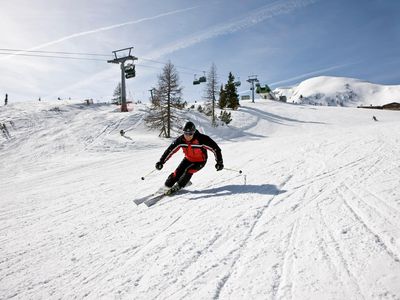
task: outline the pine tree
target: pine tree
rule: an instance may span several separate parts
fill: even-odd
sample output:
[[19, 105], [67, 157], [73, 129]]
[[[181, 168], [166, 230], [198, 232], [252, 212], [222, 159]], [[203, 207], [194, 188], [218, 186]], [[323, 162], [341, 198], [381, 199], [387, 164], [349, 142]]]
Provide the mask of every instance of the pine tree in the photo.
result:
[[222, 109], [220, 113], [219, 119], [224, 122], [224, 123], [228, 125], [232, 120], [231, 113], [231, 112], [222, 111]]
[[222, 109], [226, 108], [227, 104], [226, 90], [225, 92], [223, 85], [221, 84], [219, 99], [218, 104], [219, 108]]
[[118, 84], [114, 90], [113, 94], [112, 103], [117, 104], [121, 104], [121, 96], [122, 92], [121, 83], [118, 83]]
[[207, 75], [207, 83], [205, 91], [205, 96], [204, 96], [207, 101], [207, 115], [211, 115], [211, 120], [212, 126], [216, 127], [216, 123], [215, 106], [216, 96], [218, 92], [218, 84], [217, 71], [215, 63], [212, 63], [212, 64], [209, 71]]
[[177, 123], [177, 118], [175, 110], [184, 108], [184, 105], [181, 101], [182, 89], [179, 82], [179, 76], [173, 64], [169, 61], [164, 67], [161, 74], [158, 77], [158, 81], [157, 88], [154, 89], [153, 98], [151, 101], [151, 105], [150, 112], [146, 119], [146, 122], [149, 127], [160, 130], [160, 136], [162, 135], [168, 138], [171, 136], [171, 129], [174, 124]]
[[230, 72], [228, 77], [228, 81], [226, 85], [225, 86], [225, 90], [227, 102], [227, 107], [232, 109], [235, 110], [239, 107], [239, 96], [237, 93], [237, 89], [234, 82], [235, 79], [231, 72]]

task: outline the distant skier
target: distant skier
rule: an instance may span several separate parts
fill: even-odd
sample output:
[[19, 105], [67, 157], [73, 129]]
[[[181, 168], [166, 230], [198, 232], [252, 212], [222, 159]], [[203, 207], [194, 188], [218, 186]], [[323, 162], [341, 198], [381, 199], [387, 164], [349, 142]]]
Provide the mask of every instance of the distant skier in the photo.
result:
[[374, 116], [373, 115], [373, 120], [376, 121], [378, 121], [376, 117]]
[[9, 122], [13, 129], [15, 130], [16, 129], [15, 124], [11, 119]]
[[191, 179], [192, 175], [204, 167], [207, 161], [207, 150], [212, 151], [214, 154], [216, 161], [215, 167], [218, 172], [224, 168], [221, 150], [217, 144], [209, 136], [202, 134], [198, 131], [193, 123], [189, 121], [185, 125], [183, 129], [184, 134], [180, 136], [168, 147], [155, 166], [157, 170], [161, 170], [168, 159], [182, 147], [185, 157], [174, 172], [170, 174], [165, 182], [165, 186], [170, 189], [165, 193], [171, 194], [186, 186]]
[[4, 105], [7, 105], [8, 103], [8, 95], [6, 92], [5, 97]]
[[0, 128], [2, 132], [6, 139], [12, 138], [11, 137], [11, 136], [7, 128], [5, 123], [1, 124], [0, 122]]

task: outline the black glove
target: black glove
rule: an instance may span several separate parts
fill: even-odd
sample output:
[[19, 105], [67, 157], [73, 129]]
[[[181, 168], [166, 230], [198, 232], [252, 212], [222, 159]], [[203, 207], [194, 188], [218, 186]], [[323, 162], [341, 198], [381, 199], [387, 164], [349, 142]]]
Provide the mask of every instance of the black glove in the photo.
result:
[[223, 169], [224, 167], [223, 163], [221, 160], [219, 163], [218, 161], [216, 165], [215, 166], [216, 170], [219, 171]]
[[161, 170], [163, 167], [163, 163], [160, 161], [156, 163], [155, 167], [157, 170]]

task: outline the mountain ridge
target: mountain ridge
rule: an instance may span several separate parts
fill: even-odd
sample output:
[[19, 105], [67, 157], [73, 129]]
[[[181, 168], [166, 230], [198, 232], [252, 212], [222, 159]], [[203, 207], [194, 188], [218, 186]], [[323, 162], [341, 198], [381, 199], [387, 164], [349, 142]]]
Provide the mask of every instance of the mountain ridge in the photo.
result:
[[327, 76], [318, 76], [303, 81], [297, 85], [290, 87], [275, 88], [274, 93], [279, 96], [286, 96], [287, 102], [316, 105], [333, 106], [345, 106], [347, 107], [384, 105], [393, 102], [400, 102], [400, 85], [385, 85], [377, 84], [355, 78]]

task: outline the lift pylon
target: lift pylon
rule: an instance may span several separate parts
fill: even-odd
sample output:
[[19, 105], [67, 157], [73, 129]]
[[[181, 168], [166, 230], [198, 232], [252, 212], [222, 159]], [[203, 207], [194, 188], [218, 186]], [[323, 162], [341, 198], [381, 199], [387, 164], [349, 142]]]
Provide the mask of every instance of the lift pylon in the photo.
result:
[[[134, 61], [138, 59], [137, 57], [131, 55], [131, 50], [132, 52], [133, 47], [128, 47], [130, 48], [126, 48], [113, 51], [115, 59], [106, 61], [109, 63], [120, 64], [121, 68], [121, 112], [128, 112], [127, 106], [126, 99], [126, 90], [125, 79], [131, 78], [136, 76]], [[131, 61], [133, 62], [125, 66], [126, 61]]]

